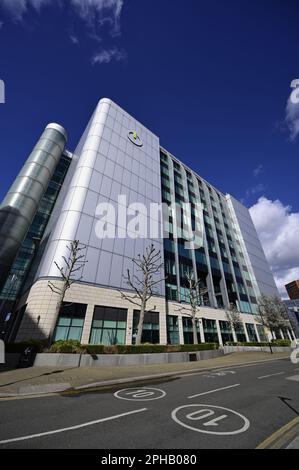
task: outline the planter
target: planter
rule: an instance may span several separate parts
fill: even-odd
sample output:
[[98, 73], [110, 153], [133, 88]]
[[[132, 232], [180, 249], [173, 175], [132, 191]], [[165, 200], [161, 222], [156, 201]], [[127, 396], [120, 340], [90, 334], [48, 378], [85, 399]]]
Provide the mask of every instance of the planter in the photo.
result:
[[150, 364], [178, 363], [190, 361], [190, 354], [196, 355], [196, 360], [209, 359], [222, 356], [224, 353], [222, 349], [217, 350], [208, 350], [189, 352], [157, 353], [139, 354], [106, 354], [96, 355], [82, 354], [80, 359], [80, 354], [43, 353], [37, 354], [34, 364], [35, 367], [42, 367], [46, 366], [53, 367], [86, 367], [90, 368], [97, 367], [130, 366], [136, 366]]
[[[270, 350], [269, 346], [224, 346], [224, 354], [227, 354], [235, 352], [251, 351], [262, 352], [269, 352]], [[272, 351], [276, 353], [285, 352], [290, 354], [292, 350], [291, 347], [285, 346], [287, 347], [272, 346]]]

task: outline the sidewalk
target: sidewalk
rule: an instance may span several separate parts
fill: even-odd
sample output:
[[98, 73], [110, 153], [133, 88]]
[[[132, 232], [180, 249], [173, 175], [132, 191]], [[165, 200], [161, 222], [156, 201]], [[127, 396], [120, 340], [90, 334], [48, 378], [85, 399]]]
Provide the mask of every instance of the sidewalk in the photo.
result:
[[136, 366], [121, 367], [85, 368], [66, 368], [62, 369], [47, 367], [34, 367], [0, 372], [0, 398], [18, 396], [36, 395], [50, 393], [61, 392], [67, 390], [81, 389], [93, 387], [100, 387], [144, 380], [152, 380], [164, 377], [198, 371], [203, 371], [223, 367], [229, 367], [254, 362], [275, 360], [289, 357], [288, 353], [275, 353], [272, 355], [268, 353], [248, 351], [230, 354], [217, 358], [189, 363], [182, 363]]

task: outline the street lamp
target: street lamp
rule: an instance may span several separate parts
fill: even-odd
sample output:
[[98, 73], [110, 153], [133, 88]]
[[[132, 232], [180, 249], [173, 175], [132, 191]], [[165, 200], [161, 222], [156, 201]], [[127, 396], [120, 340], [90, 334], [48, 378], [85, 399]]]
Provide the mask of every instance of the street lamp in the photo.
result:
[[[264, 333], [265, 331], [265, 326], [267, 325], [265, 325], [262, 312], [261, 307], [265, 307], [265, 305], [258, 305], [258, 309], [262, 322], [262, 324], [264, 328]], [[268, 338], [268, 343], [270, 350], [271, 354], [273, 354], [272, 345], [271, 346], [271, 341], [269, 341], [269, 336]]]

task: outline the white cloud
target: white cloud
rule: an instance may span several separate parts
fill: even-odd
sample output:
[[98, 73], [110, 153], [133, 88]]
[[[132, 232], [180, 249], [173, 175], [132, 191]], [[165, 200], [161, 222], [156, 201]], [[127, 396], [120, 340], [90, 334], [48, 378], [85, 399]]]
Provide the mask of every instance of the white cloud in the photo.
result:
[[263, 169], [263, 165], [261, 164], [259, 164], [253, 171], [254, 176], [256, 177], [260, 175], [262, 173]]
[[[14, 22], [21, 22], [25, 20], [26, 13], [32, 8], [38, 12], [46, 5], [61, 6], [63, 4], [67, 6], [83, 21], [87, 28], [89, 36], [99, 42], [102, 42], [104, 33], [104, 27], [108, 25], [108, 31], [111, 36], [116, 36], [120, 34], [120, 18], [124, 0], [0, 0], [0, 8], [4, 9]], [[78, 38], [74, 35], [70, 35], [70, 39], [74, 44], [78, 44]], [[118, 60], [119, 54], [112, 52], [113, 57]]]
[[291, 141], [295, 140], [299, 133], [299, 103], [293, 103], [289, 97], [286, 108], [286, 116], [285, 120], [289, 130]]
[[22, 21], [24, 15], [27, 11], [29, 6], [38, 11], [44, 6], [48, 4], [53, 3], [53, 0], [0, 0], [0, 4], [10, 15], [14, 21]]
[[120, 18], [121, 12], [123, 5], [123, 0], [70, 0], [73, 5], [82, 19], [87, 22], [88, 25], [92, 27], [102, 26], [106, 23], [110, 23], [112, 27], [111, 31], [114, 36], [120, 33]]
[[249, 209], [267, 258], [269, 262], [277, 284], [282, 295], [286, 296], [284, 284], [293, 280], [299, 278], [299, 213], [293, 212], [290, 206], [285, 206], [278, 200], [273, 201], [261, 196], [257, 203]]
[[91, 61], [93, 65], [98, 64], [105, 64], [109, 63], [113, 60], [117, 61], [117, 62], [125, 59], [126, 57], [126, 53], [122, 50], [117, 49], [119, 48], [114, 47], [110, 49], [104, 49], [98, 53], [97, 53], [92, 57]]
[[260, 183], [256, 185], [251, 187], [246, 190], [245, 199], [245, 200], [252, 196], [256, 195], [258, 193], [263, 192], [266, 188], [264, 184], [262, 183]]
[[71, 34], [69, 37], [70, 37], [70, 41], [74, 44], [79, 44], [79, 42], [78, 38], [74, 35]]

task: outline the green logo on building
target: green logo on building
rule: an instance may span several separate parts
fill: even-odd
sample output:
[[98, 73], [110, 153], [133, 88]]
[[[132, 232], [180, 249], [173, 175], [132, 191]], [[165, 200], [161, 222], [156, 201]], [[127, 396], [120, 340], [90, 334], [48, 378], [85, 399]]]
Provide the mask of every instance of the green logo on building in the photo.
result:
[[131, 131], [128, 133], [128, 137], [131, 142], [135, 145], [139, 147], [142, 147], [143, 145], [143, 143], [140, 137], [138, 136], [137, 131]]

